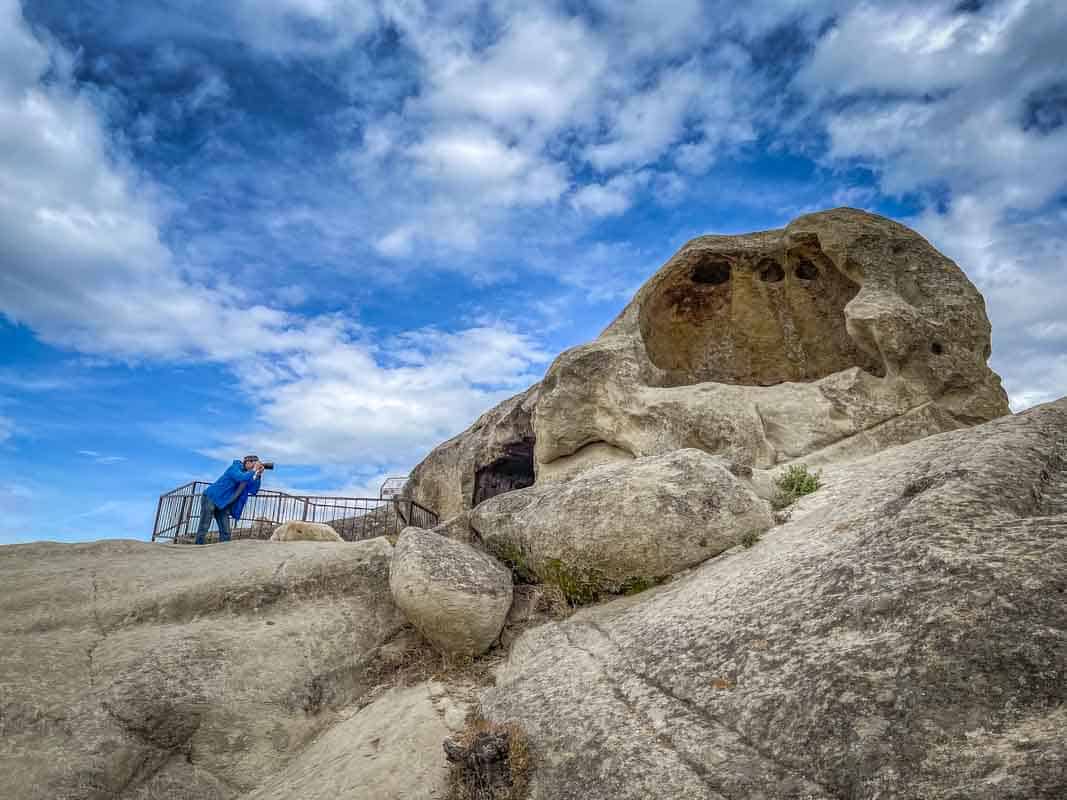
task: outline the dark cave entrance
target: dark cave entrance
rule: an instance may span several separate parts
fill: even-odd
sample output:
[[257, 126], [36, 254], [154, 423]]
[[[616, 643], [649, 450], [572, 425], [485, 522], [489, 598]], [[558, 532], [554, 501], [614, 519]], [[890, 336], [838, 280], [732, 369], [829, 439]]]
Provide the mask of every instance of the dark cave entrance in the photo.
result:
[[535, 480], [533, 459], [534, 439], [525, 439], [519, 442], [507, 445], [504, 454], [489, 464], [478, 469], [475, 476], [474, 492], [472, 506], [476, 506], [485, 500], [500, 494], [533, 485]]

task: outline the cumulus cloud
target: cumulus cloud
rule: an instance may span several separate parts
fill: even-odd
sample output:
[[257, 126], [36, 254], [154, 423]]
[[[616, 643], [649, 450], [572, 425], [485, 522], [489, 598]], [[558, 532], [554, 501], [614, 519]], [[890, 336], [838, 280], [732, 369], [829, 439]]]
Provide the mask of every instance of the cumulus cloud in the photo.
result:
[[279, 57], [309, 56], [327, 56], [353, 44], [372, 30], [379, 19], [375, 3], [362, 0], [237, 0], [229, 9], [236, 28], [244, 40], [260, 50]]
[[288, 462], [324, 465], [354, 463], [365, 465], [411, 464], [438, 442], [458, 432], [487, 408], [537, 381], [548, 356], [529, 336], [502, 326], [481, 326], [452, 333], [431, 329], [407, 332], [389, 341], [367, 342], [348, 337], [340, 321], [315, 344], [271, 363], [241, 364], [236, 368], [254, 400], [250, 407], [258, 423], [210, 453], [220, 456], [252, 447]]
[[[381, 14], [398, 30], [417, 67], [417, 91], [404, 98], [401, 112], [391, 107], [365, 121], [362, 144], [345, 157], [361, 187], [389, 186], [388, 192], [369, 189], [381, 198], [372, 237], [380, 254], [406, 258], [419, 243], [465, 251], [492, 248], [528, 209], [538, 209], [546, 219], [566, 220], [571, 209], [594, 215], [621, 214], [642, 194], [675, 202], [679, 179], [634, 181], [632, 175], [668, 156], [673, 146], [685, 147], [678, 160], [679, 167], [694, 174], [756, 135], [747, 113], [759, 91], [745, 49], [724, 41], [712, 51], [697, 44], [717, 22], [729, 26], [697, 1], [681, 0], [655, 10], [640, 4], [597, 4], [596, 13], [578, 14], [555, 3], [536, 4], [502, 3], [483, 8], [475, 26], [466, 7], [386, 3]], [[394, 178], [399, 172], [414, 179], [399, 188]]]
[[637, 186], [645, 182], [645, 176], [622, 174], [600, 184], [587, 184], [575, 191], [571, 198], [572, 205], [577, 209], [598, 216], [611, 216], [624, 213], [632, 204], [632, 196]]

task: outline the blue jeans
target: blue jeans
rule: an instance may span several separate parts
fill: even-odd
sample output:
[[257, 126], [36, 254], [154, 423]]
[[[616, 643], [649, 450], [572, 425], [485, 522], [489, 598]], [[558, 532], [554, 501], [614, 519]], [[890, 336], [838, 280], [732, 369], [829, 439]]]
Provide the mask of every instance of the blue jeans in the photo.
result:
[[205, 544], [205, 536], [210, 526], [212, 517], [216, 520], [219, 530], [219, 542], [229, 542], [231, 533], [229, 513], [228, 508], [218, 508], [205, 493], [202, 498], [201, 514], [196, 536], [195, 543], [199, 545]]

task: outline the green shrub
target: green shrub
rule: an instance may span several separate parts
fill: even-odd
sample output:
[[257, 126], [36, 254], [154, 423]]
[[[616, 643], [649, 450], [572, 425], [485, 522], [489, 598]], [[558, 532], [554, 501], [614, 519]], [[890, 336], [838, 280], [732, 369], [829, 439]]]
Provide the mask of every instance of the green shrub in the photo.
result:
[[750, 530], [743, 535], [740, 542], [745, 548], [750, 548], [760, 541], [761, 535], [759, 531], [755, 530]]
[[774, 500], [774, 506], [779, 509], [784, 508], [793, 503], [802, 496], [815, 492], [821, 485], [821, 473], [817, 471], [810, 471], [805, 464], [794, 464], [789, 467], [776, 479], [777, 493]]

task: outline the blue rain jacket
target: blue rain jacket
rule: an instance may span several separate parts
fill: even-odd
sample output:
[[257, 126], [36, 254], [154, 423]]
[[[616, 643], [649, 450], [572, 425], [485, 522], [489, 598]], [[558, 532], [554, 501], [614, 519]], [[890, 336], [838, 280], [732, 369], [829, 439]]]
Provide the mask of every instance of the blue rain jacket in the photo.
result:
[[[243, 464], [242, 460], [235, 460], [222, 476], [205, 490], [204, 494], [219, 508], [225, 508], [233, 501], [229, 509], [230, 513], [234, 520], [239, 520], [242, 511], [248, 497], [257, 494], [261, 483], [260, 479], [255, 477], [255, 472], [251, 470], [246, 471], [242, 469]], [[238, 497], [234, 501], [239, 485], [244, 481], [246, 484]]]

